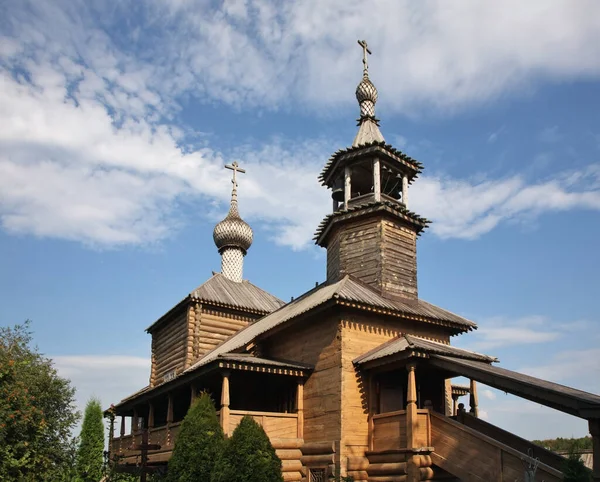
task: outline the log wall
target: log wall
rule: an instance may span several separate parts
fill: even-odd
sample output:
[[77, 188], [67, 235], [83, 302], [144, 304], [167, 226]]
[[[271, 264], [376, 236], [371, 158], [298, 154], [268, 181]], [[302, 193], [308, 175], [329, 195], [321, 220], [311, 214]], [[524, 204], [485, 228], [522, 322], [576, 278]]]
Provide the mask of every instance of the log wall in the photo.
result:
[[342, 408], [342, 456], [363, 455], [368, 445], [368, 381], [366, 376], [356, 370], [352, 361], [359, 356], [395, 337], [402, 333], [407, 333], [428, 338], [445, 343], [449, 343], [449, 335], [442, 327], [408, 320], [369, 316], [359, 316], [354, 314], [344, 313], [343, 317], [341, 342], [342, 346], [342, 397], [344, 401]]
[[416, 299], [418, 294], [417, 281], [416, 232], [399, 220], [381, 215], [376, 215], [345, 224], [330, 235], [330, 240], [327, 247], [327, 279], [333, 282], [347, 275], [352, 275], [381, 292], [390, 296]]
[[228, 310], [216, 310], [206, 306], [196, 309], [195, 326], [193, 330], [194, 338], [192, 345], [192, 351], [193, 355], [191, 363], [193, 363], [202, 356], [215, 348], [228, 338], [245, 327], [255, 318]]
[[186, 309], [170, 322], [157, 329], [152, 335], [152, 359], [151, 382], [152, 386], [162, 383], [165, 375], [175, 370], [180, 371], [184, 368], [186, 355], [188, 331], [188, 314]]
[[265, 354], [276, 359], [286, 359], [309, 364], [316, 366], [314, 371], [304, 385], [304, 441], [309, 442], [318, 442], [326, 440], [340, 440], [341, 382], [341, 372], [340, 331], [339, 318], [331, 314], [329, 317], [300, 323], [282, 333], [270, 337], [263, 347]]

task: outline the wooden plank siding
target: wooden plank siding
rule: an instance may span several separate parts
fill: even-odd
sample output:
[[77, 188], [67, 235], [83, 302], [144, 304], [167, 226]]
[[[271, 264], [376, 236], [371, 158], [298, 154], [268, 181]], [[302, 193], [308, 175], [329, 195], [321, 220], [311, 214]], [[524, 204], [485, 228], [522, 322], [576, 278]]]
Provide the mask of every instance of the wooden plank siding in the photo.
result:
[[327, 246], [327, 277], [329, 281], [336, 281], [346, 275], [350, 275], [375, 288], [382, 294], [388, 294], [393, 297], [402, 297], [417, 300], [417, 282], [416, 233], [414, 229], [406, 226], [399, 220], [379, 215], [348, 222], [330, 235], [330, 240]]
[[187, 310], [177, 316], [169, 323], [162, 326], [152, 334], [152, 358], [153, 364], [151, 372], [151, 382], [152, 386], [162, 383], [164, 376], [175, 370], [181, 370], [184, 368], [187, 345], [188, 331], [188, 317]]
[[332, 314], [321, 318], [315, 318], [293, 327], [268, 339], [262, 346], [265, 356], [277, 359], [287, 359], [302, 363], [314, 365], [314, 371], [304, 385], [304, 442], [314, 442], [340, 440], [341, 384], [341, 354], [339, 317]]
[[342, 370], [341, 377], [343, 402], [341, 421], [341, 450], [342, 458], [346, 456], [359, 456], [364, 454], [368, 447], [368, 381], [364, 375], [357, 371], [352, 361], [359, 356], [403, 333], [409, 333], [446, 343], [450, 341], [448, 333], [441, 327], [396, 318], [392, 319], [380, 316], [358, 315], [354, 313], [342, 312], [343, 319], [341, 334], [342, 360]]

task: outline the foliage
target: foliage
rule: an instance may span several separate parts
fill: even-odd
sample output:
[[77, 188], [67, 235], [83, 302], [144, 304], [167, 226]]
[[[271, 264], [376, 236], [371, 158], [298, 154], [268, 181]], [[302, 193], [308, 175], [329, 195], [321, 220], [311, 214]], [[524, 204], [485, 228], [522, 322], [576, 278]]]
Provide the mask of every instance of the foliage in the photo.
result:
[[96, 482], [101, 479], [103, 471], [104, 432], [103, 415], [100, 401], [97, 399], [92, 399], [87, 402], [81, 431], [76, 463], [78, 478], [84, 482]]
[[19, 480], [26, 481], [39, 480], [40, 474], [44, 474], [45, 480], [66, 480], [73, 460], [73, 448], [70, 432], [79, 417], [74, 407], [74, 391], [69, 381], [58, 376], [51, 362], [31, 346], [32, 338], [29, 320], [23, 324], [12, 327], [0, 327], [0, 480]]
[[592, 437], [572, 438], [559, 438], [554, 439], [542, 440], [534, 440], [533, 443], [556, 452], [579, 452], [588, 449], [592, 449]]
[[245, 416], [235, 430], [231, 438], [227, 442], [222, 457], [216, 462], [211, 482], [283, 482], [282, 464], [262, 427], [257, 424], [250, 416]]
[[217, 417], [215, 408], [209, 394], [203, 392], [189, 410], [182, 423], [168, 467], [168, 481], [173, 482], [181, 482], [210, 481], [215, 462], [221, 455], [224, 444], [224, 435]]
[[592, 482], [592, 472], [586, 468], [583, 462], [578, 454], [571, 452], [565, 462], [563, 468], [564, 482]]

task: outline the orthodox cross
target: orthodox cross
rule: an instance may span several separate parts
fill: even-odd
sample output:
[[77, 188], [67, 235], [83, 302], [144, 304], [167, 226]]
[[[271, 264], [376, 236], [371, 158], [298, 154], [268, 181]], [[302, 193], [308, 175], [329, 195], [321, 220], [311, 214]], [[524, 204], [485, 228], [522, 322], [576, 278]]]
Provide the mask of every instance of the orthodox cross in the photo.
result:
[[368, 69], [367, 54], [372, 54], [368, 47], [366, 40], [358, 40], [358, 44], [362, 47], [363, 51], [363, 61], [362, 61], [364, 66], [363, 71], [364, 75], [368, 75]]
[[148, 451], [153, 450], [160, 450], [161, 446], [160, 444], [150, 444], [148, 441], [148, 431], [146, 428], [142, 433], [142, 443], [134, 445], [133, 448], [134, 451], [139, 451], [141, 456], [141, 462], [139, 467], [140, 477], [140, 482], [146, 482], [148, 473], [154, 472], [154, 468], [148, 466]]
[[240, 168], [238, 163], [236, 162], [238, 161], [234, 161], [231, 165], [227, 164], [224, 167], [233, 171], [233, 175], [232, 182], [235, 186], [237, 186], [236, 175], [237, 172], [244, 173], [246, 173], [245, 169]]

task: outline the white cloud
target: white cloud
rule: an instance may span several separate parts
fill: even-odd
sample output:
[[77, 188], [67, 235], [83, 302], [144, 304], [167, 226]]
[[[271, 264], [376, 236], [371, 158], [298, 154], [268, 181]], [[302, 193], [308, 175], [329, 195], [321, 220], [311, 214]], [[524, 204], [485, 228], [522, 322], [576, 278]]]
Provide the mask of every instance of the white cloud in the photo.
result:
[[496, 395], [493, 391], [489, 389], [485, 389], [480, 392], [482, 396], [488, 399], [489, 400], [494, 400], [496, 399]]
[[469, 349], [476, 350], [486, 350], [508, 346], [542, 343], [547, 343], [558, 339], [564, 331], [565, 326], [553, 323], [545, 317], [539, 316], [529, 316], [514, 319], [510, 319], [503, 317], [496, 317], [485, 320], [480, 320], [478, 324], [478, 329], [470, 335], [470, 340], [466, 342]]
[[[432, 3], [410, 4], [391, 2], [362, 12], [363, 2], [319, 4], [318, 16], [308, 2], [277, 7], [262, 1], [227, 4], [223, 12], [212, 12], [192, 1], [146, 4], [148, 20], [162, 15], [153, 40], [137, 29], [136, 38], [110, 38], [106, 32], [119, 15], [128, 15], [125, 3], [112, 12], [103, 2], [80, 4], [56, 1], [14, 4], [5, 20], [13, 37], [4, 37], [0, 75], [0, 221], [8, 232], [74, 240], [97, 246], [142, 245], [157, 242], [174, 233], [185, 220], [181, 203], [196, 203], [213, 219], [221, 214], [229, 195], [228, 175], [222, 168], [224, 155], [184, 126], [175, 125], [179, 95], [197, 95], [248, 108], [259, 102], [275, 109], [300, 100], [307, 109], [350, 101], [357, 75], [355, 36], [373, 28], [371, 43], [380, 49], [372, 61], [380, 71], [382, 92], [389, 92], [386, 108], [397, 109], [412, 101], [445, 106], [480, 100], [513, 85], [492, 74], [500, 63], [513, 81], [543, 74], [556, 78], [596, 74], [600, 56], [590, 56], [596, 18], [567, 2], [555, 2], [551, 9], [519, 4], [510, 17], [504, 14], [506, 6], [480, 5], [446, 7]], [[453, 179], [446, 176], [423, 176], [411, 191], [411, 208], [434, 221], [430, 232], [442, 238], [475, 239], [502, 224], [531, 218], [546, 212], [574, 209], [600, 209], [600, 165], [559, 174], [555, 178], [531, 184], [519, 175], [503, 179]], [[228, 161], [237, 157], [249, 169], [240, 189], [244, 217], [269, 229], [275, 242], [298, 249], [308, 246], [316, 225], [330, 209], [329, 193], [317, 184], [316, 175], [338, 143], [320, 139], [295, 142], [272, 138], [258, 145], [241, 145], [226, 153]], [[510, 22], [521, 22], [540, 36], [507, 34]], [[481, 37], [483, 43], [467, 41], [470, 35]], [[480, 81], [489, 75], [501, 83]], [[398, 68], [402, 68], [402, 82], [396, 82]], [[508, 42], [493, 43], [505, 34]], [[390, 15], [374, 13], [386, 7]], [[469, 35], [460, 25], [472, 25]]]
[[[83, 414], [86, 405], [90, 398], [95, 397], [100, 399], [103, 408], [108, 408], [111, 403], [116, 403], [140, 389], [147, 386], [150, 373], [150, 360], [145, 358], [130, 356], [108, 355], [83, 355], [79, 356], [56, 356], [50, 357], [53, 361], [59, 375], [71, 380], [72, 384], [76, 389], [75, 399], [77, 408]], [[78, 434], [81, 421], [74, 430], [74, 434]]]

